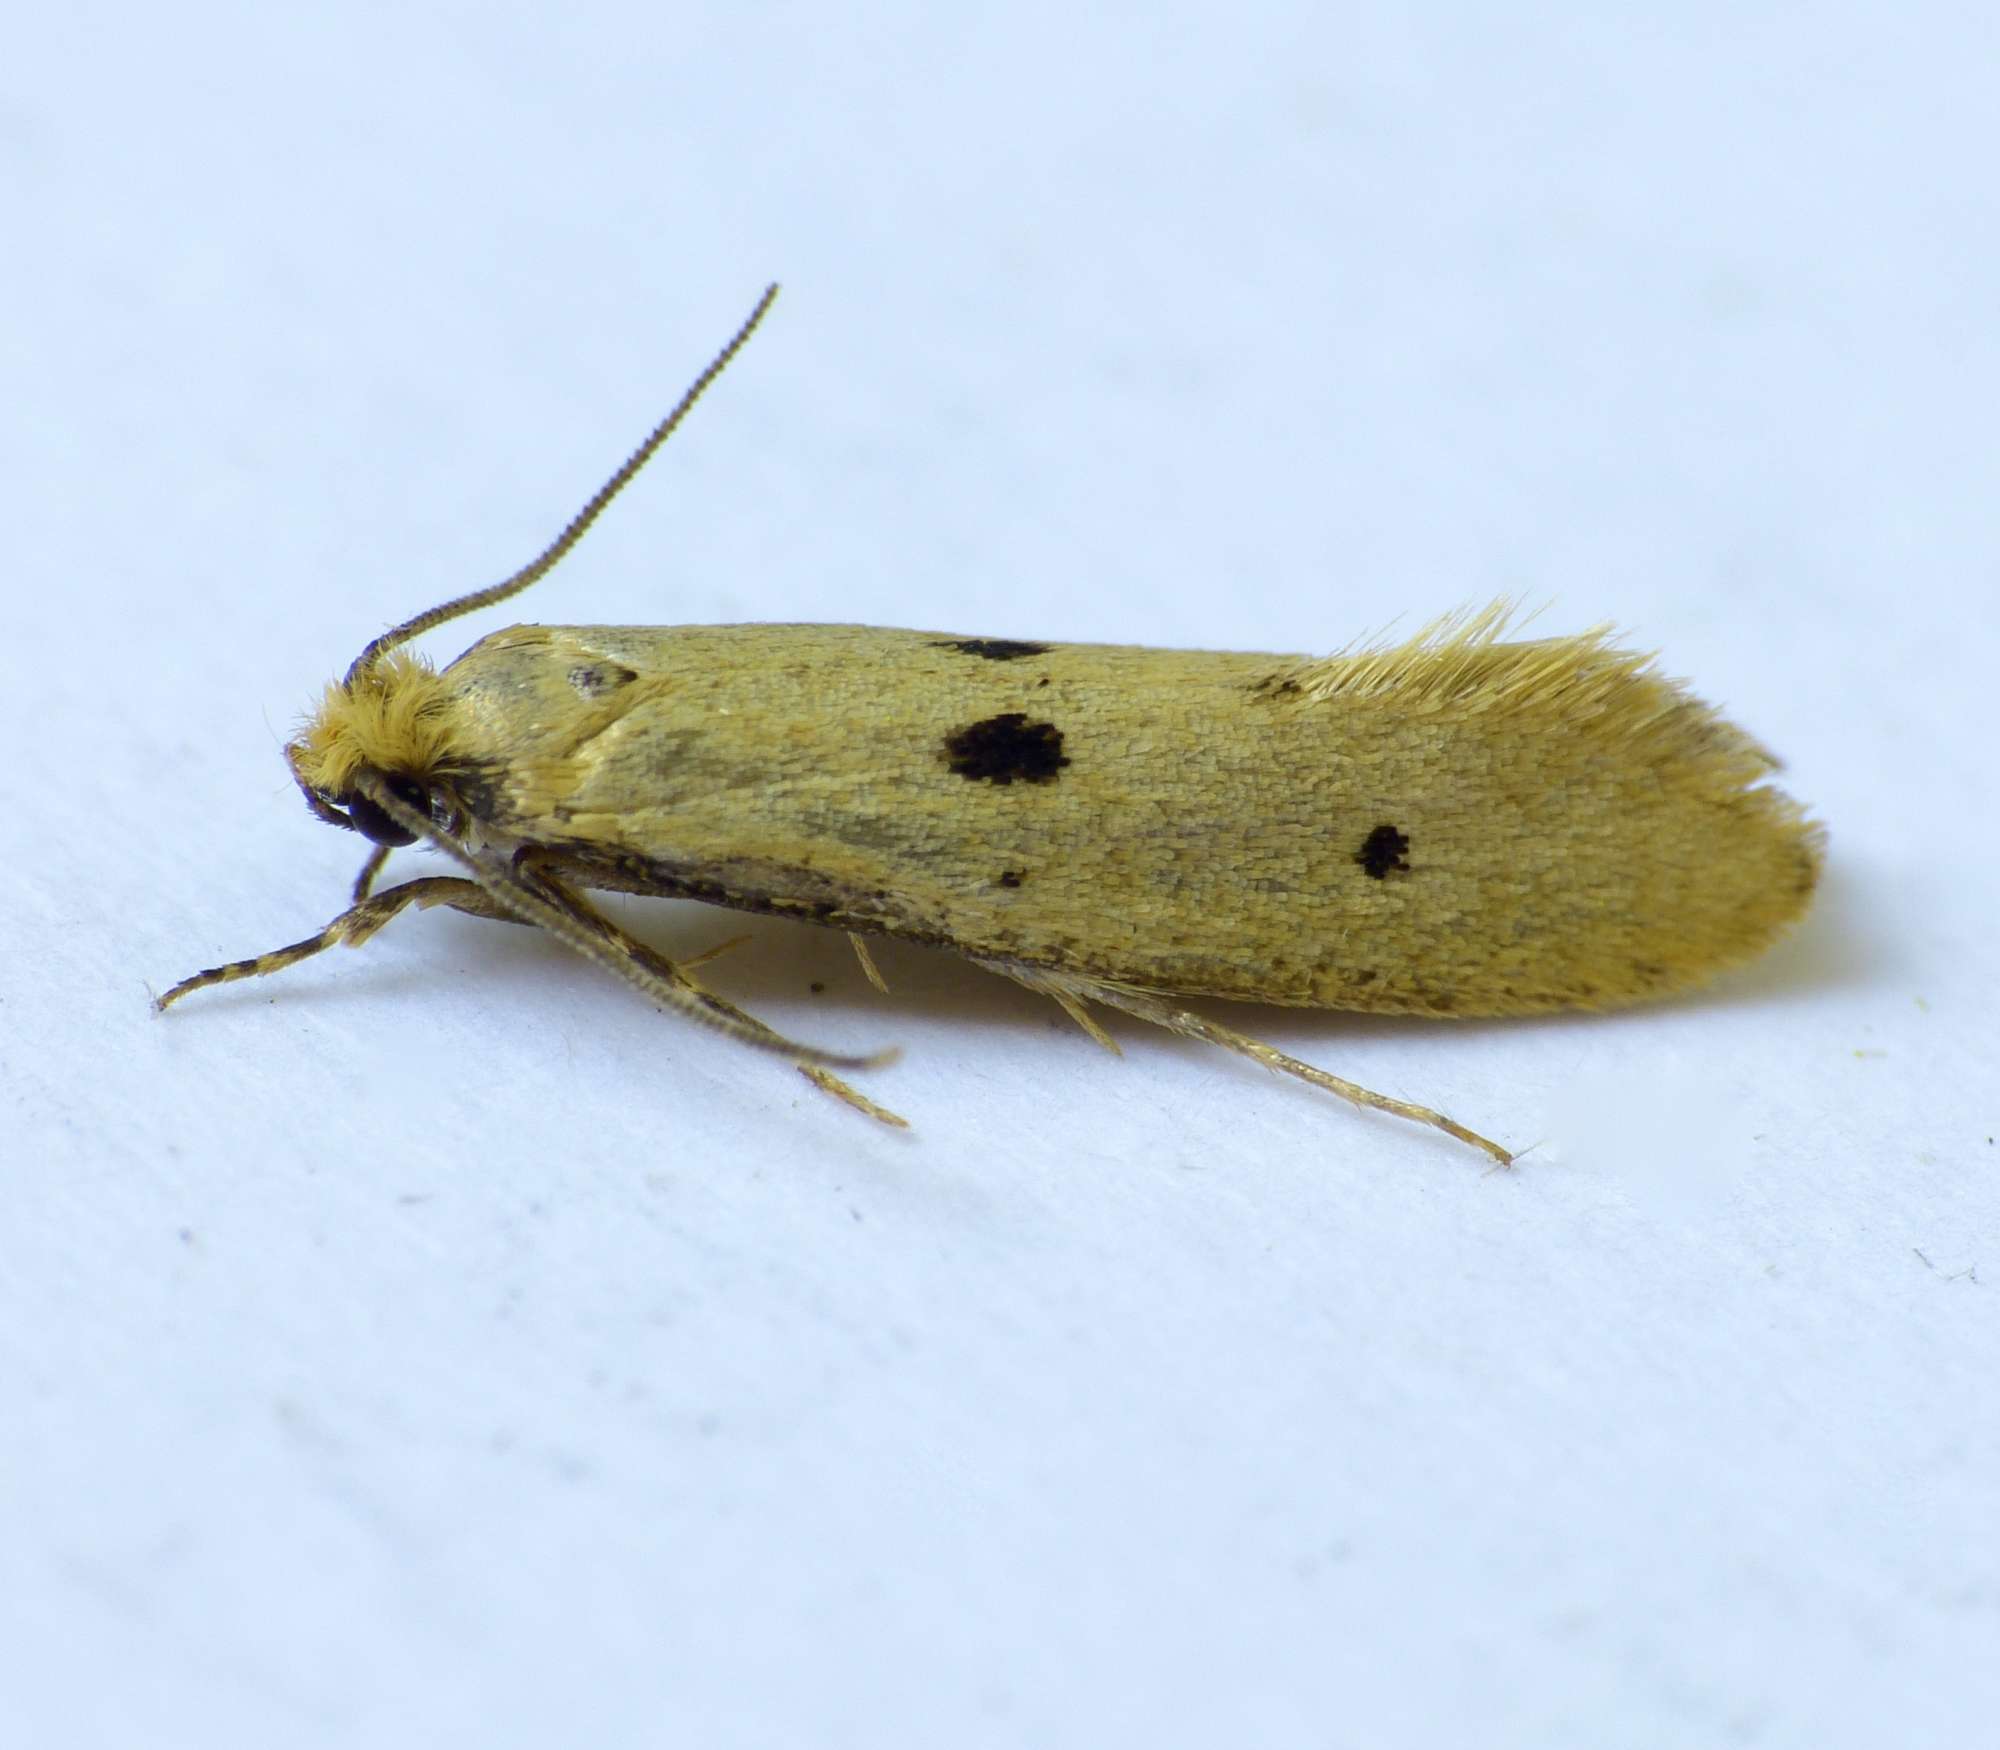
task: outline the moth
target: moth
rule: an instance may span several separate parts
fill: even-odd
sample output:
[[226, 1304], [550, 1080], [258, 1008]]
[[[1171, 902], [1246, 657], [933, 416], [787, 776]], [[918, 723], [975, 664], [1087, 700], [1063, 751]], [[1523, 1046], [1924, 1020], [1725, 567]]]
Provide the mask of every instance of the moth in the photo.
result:
[[[870, 936], [946, 948], [1053, 999], [1099, 1044], [1118, 1050], [1089, 1011], [1096, 1004], [1229, 1048], [1358, 1104], [1434, 1127], [1506, 1164], [1510, 1152], [1438, 1112], [1366, 1090], [1197, 1013], [1189, 997], [1450, 1018], [1612, 1008], [1682, 992], [1759, 953], [1805, 911], [1822, 863], [1824, 831], [1768, 781], [1773, 756], [1606, 630], [1511, 642], [1505, 604], [1440, 620], [1407, 641], [1320, 658], [1067, 644], [847, 625], [515, 626], [482, 639], [441, 671], [408, 648], [422, 633], [523, 592], [551, 571], [680, 424], [769, 311], [775, 286], [664, 420], [542, 553], [509, 578], [416, 615], [368, 644], [285, 750], [311, 812], [374, 842], [346, 910], [304, 941], [185, 978], [158, 1000], [162, 1008], [203, 987], [277, 972], [339, 944], [359, 946], [411, 905], [540, 927], [666, 1008], [790, 1061], [826, 1090], [885, 1123], [903, 1122], [834, 1073], [883, 1064], [783, 1037], [594, 907], [592, 890], [692, 899], [847, 931], [875, 984]], [[391, 849], [426, 844], [459, 867], [373, 891]]]

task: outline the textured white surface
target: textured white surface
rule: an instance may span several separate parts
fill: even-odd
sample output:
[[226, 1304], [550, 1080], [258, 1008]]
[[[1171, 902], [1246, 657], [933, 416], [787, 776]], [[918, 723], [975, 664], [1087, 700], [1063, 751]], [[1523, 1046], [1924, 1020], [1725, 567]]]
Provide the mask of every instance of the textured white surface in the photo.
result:
[[[1811, 1744], [1978, 1742], [2000, 1730], [2000, 1194], [1992, 752], [2000, 364], [1993, 24], [1982, 9], [1688, 6], [1640, 27], [1595, 9], [1016, 6], [977, 23], [935, 6], [229, 7], [42, 7], [13, 23], [0, 80], [0, 490], [7, 521], [0, 967], [0, 1694], [22, 1745]], [[766, 1061], [671, 1023], [525, 932], [430, 914], [371, 946], [153, 1018], [146, 986], [305, 934], [339, 906], [359, 845], [309, 820], [277, 757], [289, 719], [376, 629], [531, 553], [679, 390], [772, 276], [788, 288], [765, 334], [613, 518], [535, 599], [434, 641], [444, 657], [498, 622], [846, 618], [1005, 635], [1312, 650], [1503, 592], [1549, 601], [1552, 630], [1614, 617], [1781, 751], [1834, 834], [1824, 901], [1796, 941], [1707, 999], [1615, 1019], [1453, 1027], [1230, 1010], [1283, 1045], [1537, 1151], [1506, 1176], [1436, 1140], [1132, 1027], [1114, 1064], [1042, 1004], [938, 957], [884, 952], [893, 999], [868, 991], [839, 940], [765, 926], [717, 977], [772, 1022], [830, 1042], [908, 1048], [869, 1088], [917, 1124], [882, 1134]], [[669, 949], [732, 933], [724, 914], [632, 904], [621, 913]]]

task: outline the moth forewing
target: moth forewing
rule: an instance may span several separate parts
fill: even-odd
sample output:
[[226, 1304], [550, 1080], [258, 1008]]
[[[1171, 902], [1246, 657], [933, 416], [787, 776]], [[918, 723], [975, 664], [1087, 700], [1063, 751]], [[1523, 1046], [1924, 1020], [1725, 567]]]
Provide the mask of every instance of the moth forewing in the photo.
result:
[[[877, 934], [949, 949], [1051, 997], [1103, 1043], [1092, 1003], [1219, 1044], [1362, 1105], [1429, 1124], [1506, 1162], [1508, 1151], [1433, 1111], [1371, 1093], [1201, 1016], [1178, 999], [1205, 997], [1454, 1017], [1613, 1007], [1685, 990], [1760, 951], [1805, 909], [1823, 856], [1823, 832], [1766, 780], [1773, 762], [1754, 742], [1606, 632], [1509, 642], [1505, 604], [1438, 622], [1408, 641], [1325, 658], [1076, 645], [858, 626], [512, 627], [482, 639], [441, 672], [402, 646], [417, 633], [518, 592], [547, 572], [667, 436], [768, 308], [771, 293], [655, 433], [545, 552], [507, 581], [416, 617], [368, 647], [302, 728], [287, 757], [314, 813], [376, 841], [350, 908], [305, 942], [184, 980], [161, 1005], [204, 985], [275, 971], [339, 943], [358, 945], [411, 904], [537, 924], [664, 1006], [797, 1064], [818, 1084], [882, 1121], [902, 1122], [830, 1073], [884, 1060], [832, 1054], [779, 1035], [619, 928], [583, 897], [591, 889], [695, 899], [846, 930], [858, 947]], [[387, 847], [423, 841], [462, 870], [368, 892]]]

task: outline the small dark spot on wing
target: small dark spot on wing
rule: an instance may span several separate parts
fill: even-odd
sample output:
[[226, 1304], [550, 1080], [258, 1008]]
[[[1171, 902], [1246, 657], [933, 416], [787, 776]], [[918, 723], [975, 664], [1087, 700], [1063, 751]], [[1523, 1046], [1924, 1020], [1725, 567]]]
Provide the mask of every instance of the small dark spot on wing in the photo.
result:
[[933, 647], [954, 650], [967, 655], [994, 661], [1009, 661], [1024, 657], [1047, 653], [1051, 647], [1043, 643], [996, 639], [976, 639], [933, 640]]
[[1353, 859], [1371, 878], [1382, 880], [1392, 871], [1409, 872], [1411, 866], [1407, 860], [1410, 844], [1409, 837], [1390, 824], [1381, 824], [1371, 830]]
[[615, 662], [602, 660], [597, 662], [577, 664], [568, 671], [567, 681], [580, 696], [593, 699], [603, 697], [629, 684], [638, 678], [637, 672]]
[[1054, 781], [1059, 770], [1072, 762], [1062, 753], [1063, 733], [1051, 723], [1029, 721], [1024, 713], [1012, 712], [981, 720], [946, 735], [943, 752], [952, 772], [969, 779], [1007, 785], [1018, 779], [1035, 784]]
[[1002, 888], [1016, 889], [1020, 887], [1024, 879], [1024, 872], [1013, 869], [1007, 869], [1000, 872], [997, 881]]

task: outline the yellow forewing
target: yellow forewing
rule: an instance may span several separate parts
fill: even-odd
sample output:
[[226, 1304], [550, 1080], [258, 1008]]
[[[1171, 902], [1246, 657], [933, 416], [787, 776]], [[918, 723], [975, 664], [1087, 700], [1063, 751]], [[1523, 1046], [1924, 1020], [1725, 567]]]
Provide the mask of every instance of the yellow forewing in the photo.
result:
[[1469, 1015], [1617, 1005], [1684, 988], [1758, 952], [1804, 909], [1820, 864], [1821, 835], [1795, 803], [1762, 782], [1773, 762], [1748, 738], [1603, 634], [1504, 643], [1495, 610], [1388, 649], [1325, 659], [1021, 642], [852, 626], [515, 627], [482, 640], [435, 679], [433, 720], [447, 729], [438, 771], [459, 773], [480, 834], [495, 844], [546, 846], [593, 884], [680, 893], [1163, 991], [1326, 1007]]

